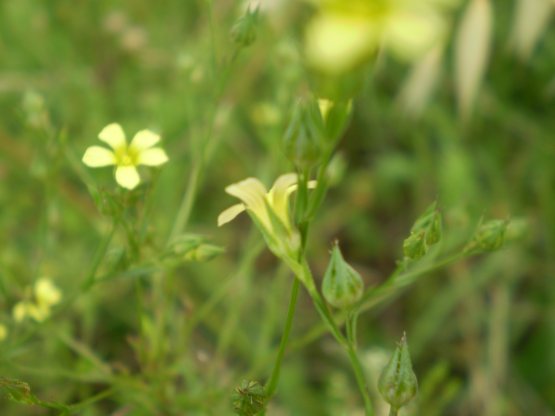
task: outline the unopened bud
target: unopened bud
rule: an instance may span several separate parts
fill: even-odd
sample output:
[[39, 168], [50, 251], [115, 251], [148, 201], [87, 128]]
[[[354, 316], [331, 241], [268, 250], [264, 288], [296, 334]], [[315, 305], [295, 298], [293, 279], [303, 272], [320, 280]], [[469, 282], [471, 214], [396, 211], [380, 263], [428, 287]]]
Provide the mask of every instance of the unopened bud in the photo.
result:
[[259, 8], [257, 7], [252, 11], [249, 7], [245, 14], [236, 21], [231, 30], [231, 36], [234, 42], [238, 45], [243, 47], [247, 47], [251, 45], [256, 39], [256, 27], [258, 20]]
[[325, 129], [323, 120], [318, 103], [313, 99], [300, 99], [294, 107], [292, 118], [284, 137], [284, 146], [286, 155], [297, 167], [311, 167], [317, 163], [322, 153], [322, 142], [325, 137]]
[[346, 129], [350, 121], [352, 110], [352, 100], [344, 101], [334, 101], [322, 98], [318, 100], [319, 107], [324, 123], [326, 134], [326, 139], [333, 145], [339, 139]]
[[500, 248], [505, 241], [505, 235], [510, 222], [508, 219], [504, 220], [495, 219], [481, 224], [475, 234], [471, 241], [466, 247], [465, 251], [494, 251]]
[[378, 388], [382, 396], [393, 408], [398, 410], [412, 399], [416, 395], [418, 388], [417, 378], [413, 370], [405, 333], [397, 346], [389, 362], [382, 372], [378, 384]]
[[412, 260], [417, 260], [424, 256], [428, 251], [429, 247], [439, 242], [442, 235], [441, 220], [441, 216], [436, 206], [438, 204], [434, 201], [427, 209], [416, 221], [411, 229], [410, 236], [403, 242], [403, 251], [406, 258]]
[[211, 244], [200, 244], [199, 246], [189, 251], [185, 254], [183, 258], [187, 261], [200, 262], [205, 262], [209, 261], [213, 259], [219, 255], [225, 252], [225, 249], [219, 246]]
[[322, 292], [324, 297], [328, 303], [337, 308], [344, 309], [351, 307], [360, 299], [363, 293], [364, 285], [363, 281], [359, 273], [355, 270], [345, 261], [336, 242], [332, 250], [330, 261], [322, 283]]

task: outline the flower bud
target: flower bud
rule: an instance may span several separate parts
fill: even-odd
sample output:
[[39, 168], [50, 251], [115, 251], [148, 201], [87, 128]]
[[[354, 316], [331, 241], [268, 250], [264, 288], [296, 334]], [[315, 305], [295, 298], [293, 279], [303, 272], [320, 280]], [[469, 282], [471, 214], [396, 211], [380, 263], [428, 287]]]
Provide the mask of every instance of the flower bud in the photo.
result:
[[256, 26], [258, 22], [258, 18], [259, 10], [257, 6], [252, 12], [250, 8], [248, 8], [245, 14], [236, 21], [231, 30], [231, 36], [234, 42], [239, 46], [244, 47], [248, 47], [255, 41], [256, 37]]
[[505, 235], [510, 222], [508, 219], [504, 220], [495, 219], [481, 224], [470, 242], [465, 249], [466, 252], [473, 251], [477, 252], [488, 251], [494, 251], [500, 248], [505, 241]]
[[424, 256], [428, 251], [429, 247], [439, 242], [442, 236], [441, 223], [441, 216], [437, 208], [437, 203], [433, 202], [427, 209], [416, 221], [411, 229], [410, 236], [403, 242], [403, 251], [406, 258], [412, 260], [417, 260]]
[[382, 372], [378, 384], [378, 388], [383, 398], [395, 409], [399, 409], [411, 400], [417, 392], [418, 388], [417, 378], [413, 370], [405, 333], [402, 338], [389, 362]]
[[206, 238], [204, 236], [193, 234], [184, 234], [176, 238], [169, 244], [168, 249], [162, 256], [163, 259], [171, 263], [190, 262], [205, 262], [214, 258], [225, 251], [222, 247], [205, 242]]
[[322, 142], [326, 134], [323, 120], [318, 103], [313, 99], [302, 99], [298, 101], [293, 110], [291, 121], [286, 131], [284, 139], [284, 147], [286, 156], [298, 167], [306, 168], [314, 166], [318, 162], [322, 152]]
[[326, 133], [326, 139], [330, 144], [334, 145], [344, 132], [349, 124], [352, 113], [352, 100], [342, 101], [332, 101], [328, 99], [322, 98], [318, 100], [319, 107], [324, 124]]
[[336, 242], [332, 250], [330, 261], [322, 283], [322, 293], [327, 302], [333, 306], [340, 309], [345, 309], [354, 305], [362, 297], [364, 286], [363, 281], [359, 273], [352, 268], [344, 259]]
[[254, 416], [263, 412], [266, 406], [266, 395], [263, 387], [257, 381], [248, 381], [244, 380], [241, 384], [241, 386], [236, 388], [232, 398], [234, 410], [238, 415], [245, 416]]

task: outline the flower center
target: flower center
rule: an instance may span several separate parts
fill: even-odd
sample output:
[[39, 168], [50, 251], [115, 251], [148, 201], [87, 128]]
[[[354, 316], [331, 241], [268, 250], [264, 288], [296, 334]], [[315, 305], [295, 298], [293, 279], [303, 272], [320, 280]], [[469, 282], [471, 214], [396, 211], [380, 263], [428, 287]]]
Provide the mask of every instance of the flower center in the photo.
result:
[[122, 166], [136, 166], [137, 164], [138, 152], [132, 148], [127, 146], [123, 146], [115, 151], [117, 165]]

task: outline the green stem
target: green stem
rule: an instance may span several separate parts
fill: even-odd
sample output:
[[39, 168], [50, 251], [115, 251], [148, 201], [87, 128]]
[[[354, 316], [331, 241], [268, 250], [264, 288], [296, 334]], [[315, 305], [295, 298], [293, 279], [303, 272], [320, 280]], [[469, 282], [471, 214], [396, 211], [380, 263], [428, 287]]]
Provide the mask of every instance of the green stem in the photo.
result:
[[114, 220], [109, 233], [99, 247], [88, 275], [82, 285], [82, 290], [85, 291], [89, 289], [94, 285], [95, 281], [96, 274], [100, 265], [106, 254], [111, 241], [115, 233], [117, 226], [118, 220]]
[[186, 227], [192, 211], [197, 192], [199, 182], [201, 167], [201, 163], [195, 163], [190, 174], [188, 181], [187, 189], [184, 195], [177, 214], [170, 236], [169, 241], [173, 240]]
[[398, 414], [399, 409], [396, 408], [392, 406], [390, 408], [389, 416], [397, 416]]
[[300, 285], [299, 279], [294, 279], [290, 299], [289, 306], [284, 329], [280, 343], [279, 349], [276, 358], [271, 376], [265, 388], [267, 399], [271, 398], [276, 391], [279, 380], [281, 366], [286, 347], [290, 334], [294, 317]]
[[[337, 341], [347, 352], [359, 389], [364, 401], [366, 416], [373, 416], [374, 414], [371, 400], [368, 392], [363, 369], [354, 347], [344, 336], [334, 320], [332, 315], [320, 294], [313, 284], [307, 287], [307, 288], [317, 310], [328, 329]], [[313, 276], [307, 263], [304, 261], [301, 269], [303, 276], [300, 277], [303, 282], [314, 282]]]

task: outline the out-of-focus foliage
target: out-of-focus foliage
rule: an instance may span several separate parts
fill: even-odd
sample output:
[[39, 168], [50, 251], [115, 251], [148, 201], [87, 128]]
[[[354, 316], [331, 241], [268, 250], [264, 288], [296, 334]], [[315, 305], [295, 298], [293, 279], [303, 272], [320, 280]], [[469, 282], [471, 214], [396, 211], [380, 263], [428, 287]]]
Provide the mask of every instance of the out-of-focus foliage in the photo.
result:
[[[418, 27], [441, 34], [427, 43], [379, 20], [380, 35], [375, 35], [374, 16], [357, 0], [307, 2], [264, 0], [257, 4], [229, 0], [109, 1], [0, 1], [0, 377], [0, 415], [228, 415], [237, 407], [256, 411], [276, 354], [293, 278], [267, 250], [246, 215], [219, 229], [216, 217], [233, 202], [223, 188], [246, 177], [259, 177], [265, 184], [294, 169], [284, 149], [284, 139], [299, 97], [333, 98], [343, 106], [335, 131], [342, 136], [326, 177], [331, 185], [316, 215], [306, 248], [319, 284], [328, 264], [330, 244], [338, 238], [345, 260], [361, 274], [368, 292], [366, 312], [358, 318], [358, 346], [378, 416], [389, 410], [378, 394], [378, 378], [392, 353], [394, 343], [406, 329], [420, 392], [401, 412], [417, 415], [552, 415], [555, 411], [555, 47], [552, 0], [494, 0], [442, 1], [382, 0], [395, 11], [418, 10]], [[362, 404], [346, 358], [320, 329], [318, 317], [308, 297], [302, 292], [276, 396], [268, 405], [267, 415], [353, 415], [362, 413]], [[146, 128], [160, 133], [169, 161], [163, 167], [141, 170], [141, 184], [132, 193], [117, 187], [110, 168], [90, 170], [80, 160], [88, 147], [97, 143], [97, 132], [114, 121], [132, 133]], [[434, 200], [441, 215], [441, 238], [399, 275], [387, 280], [404, 260], [403, 244], [416, 220]], [[14, 307], [21, 302], [37, 301], [33, 287], [47, 275], [60, 295], [43, 320], [14, 318]], [[438, 267], [446, 253], [474, 242], [473, 251], [497, 250]], [[311, 41], [326, 54], [322, 70], [307, 51]], [[397, 46], [405, 47], [417, 42], [417, 52], [398, 60]], [[348, 39], [347, 58], [325, 47], [340, 46]], [[344, 33], [337, 38], [323, 20]]]

